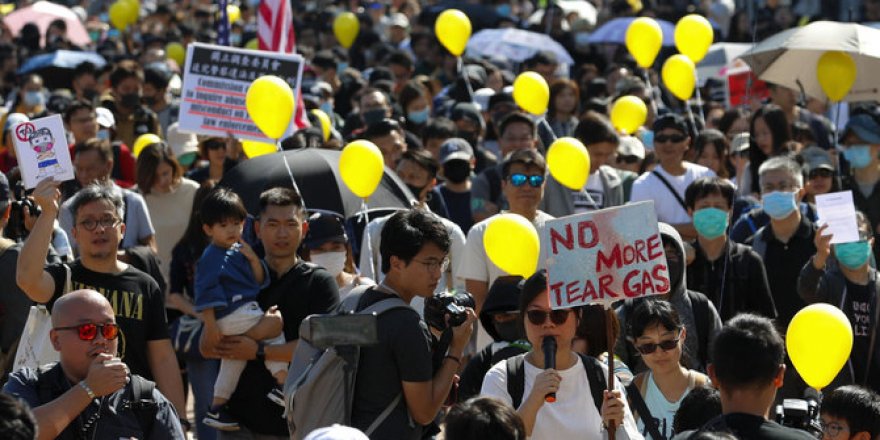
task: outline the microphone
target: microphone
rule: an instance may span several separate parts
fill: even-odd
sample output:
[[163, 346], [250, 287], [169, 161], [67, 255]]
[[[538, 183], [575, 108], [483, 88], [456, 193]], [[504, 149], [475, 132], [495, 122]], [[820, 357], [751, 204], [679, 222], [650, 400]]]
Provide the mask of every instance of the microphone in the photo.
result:
[[[542, 350], [544, 354], [544, 363], [545, 369], [556, 369], [556, 361], [557, 343], [555, 337], [547, 335], [542, 339]], [[556, 401], [556, 392], [550, 392], [545, 397], [545, 402], [552, 403]]]

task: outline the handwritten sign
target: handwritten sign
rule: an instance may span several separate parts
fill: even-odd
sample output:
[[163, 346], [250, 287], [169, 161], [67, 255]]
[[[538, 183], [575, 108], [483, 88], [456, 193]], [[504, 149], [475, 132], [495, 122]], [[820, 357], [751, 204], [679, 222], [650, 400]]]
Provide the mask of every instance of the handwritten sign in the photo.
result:
[[564, 217], [546, 222], [542, 237], [542, 245], [547, 256], [548, 283], [551, 305], [554, 309], [590, 304], [603, 304], [607, 307], [618, 300], [667, 293], [670, 288], [670, 278], [652, 200], [638, 203]]
[[36, 187], [39, 182], [48, 178], [58, 181], [72, 180], [74, 176], [74, 171], [67, 143], [67, 139], [61, 115], [50, 116], [20, 123], [13, 128], [13, 142], [22, 176], [25, 188], [30, 189]]
[[[265, 75], [275, 75], [287, 81], [296, 96], [299, 88], [304, 62], [300, 55], [242, 49], [198, 43], [188, 44], [180, 109], [179, 126], [181, 131], [224, 137], [230, 132], [235, 138], [274, 143], [275, 139], [268, 139], [256, 126], [247, 111], [245, 102], [247, 90], [253, 80]], [[292, 122], [289, 131], [284, 137], [291, 135], [295, 129]]]

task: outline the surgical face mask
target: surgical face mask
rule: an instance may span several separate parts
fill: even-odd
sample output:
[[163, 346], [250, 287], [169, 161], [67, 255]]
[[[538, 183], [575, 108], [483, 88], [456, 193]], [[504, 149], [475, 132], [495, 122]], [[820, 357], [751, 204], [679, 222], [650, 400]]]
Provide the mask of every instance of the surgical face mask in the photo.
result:
[[710, 207], [696, 210], [693, 215], [693, 224], [698, 234], [708, 239], [714, 239], [720, 237], [725, 234], [728, 225], [729, 217], [726, 211], [716, 208]]
[[512, 14], [512, 9], [511, 5], [507, 4], [500, 4], [495, 7], [495, 9], [496, 13], [502, 17], [508, 17]]
[[329, 101], [325, 101], [320, 105], [320, 109], [330, 117], [334, 114], [334, 109], [333, 105], [334, 104]]
[[853, 145], [844, 149], [843, 153], [845, 158], [853, 168], [857, 169], [864, 168], [870, 165], [872, 157], [871, 156], [871, 147], [868, 145], [861, 144], [863, 145]]
[[362, 117], [366, 126], [382, 121], [386, 116], [386, 109], [382, 108], [376, 108], [378, 109], [373, 109], [363, 112]]
[[426, 107], [422, 110], [418, 111], [411, 111], [407, 113], [407, 118], [411, 123], [418, 124], [425, 124], [429, 117], [429, 109], [430, 108]]
[[764, 211], [773, 219], [780, 220], [786, 218], [794, 212], [797, 208], [795, 199], [796, 191], [792, 192], [786, 192], [774, 191], [762, 196]]
[[140, 96], [136, 91], [135, 93], [131, 93], [120, 96], [120, 104], [130, 109], [136, 108], [140, 106]]
[[525, 338], [522, 322], [518, 319], [513, 319], [503, 322], [494, 322], [495, 329], [501, 341], [513, 342]]
[[461, 183], [467, 180], [471, 173], [470, 163], [464, 160], [451, 160], [443, 164], [443, 174], [446, 180], [452, 183]]
[[651, 130], [646, 130], [642, 132], [641, 139], [642, 142], [647, 149], [654, 149], [654, 132]]
[[336, 67], [337, 75], [341, 75], [348, 67], [348, 63], [344, 62], [339, 62]]
[[30, 107], [34, 107], [43, 105], [45, 101], [45, 97], [41, 91], [29, 91], [25, 93], [23, 100], [26, 106]]
[[311, 262], [319, 266], [323, 267], [335, 277], [339, 275], [344, 269], [346, 258], [346, 253], [341, 251], [336, 251], [332, 252], [325, 252], [318, 254], [312, 254], [310, 257]]
[[871, 253], [871, 248], [867, 240], [862, 241], [834, 244], [834, 249], [837, 260], [845, 267], [852, 270], [857, 269], [867, 263]]
[[233, 33], [229, 36], [230, 40], [230, 44], [233, 46], [240, 46], [242, 39], [242, 38], [241, 34]]
[[101, 140], [110, 140], [110, 131], [107, 129], [99, 129], [97, 133], [97, 138]]

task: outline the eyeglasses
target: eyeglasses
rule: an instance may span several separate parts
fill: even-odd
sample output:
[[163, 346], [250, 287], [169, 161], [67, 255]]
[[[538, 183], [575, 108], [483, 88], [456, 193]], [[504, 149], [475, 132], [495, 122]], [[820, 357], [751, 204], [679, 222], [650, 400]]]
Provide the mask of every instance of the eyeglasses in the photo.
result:
[[79, 223], [79, 225], [88, 231], [94, 231], [99, 224], [103, 229], [114, 227], [119, 224], [120, 220], [114, 217], [106, 217], [99, 220], [91, 219], [84, 220]]
[[831, 422], [827, 424], [820, 422], [820, 425], [823, 433], [828, 435], [830, 437], [836, 437], [841, 431], [848, 430], [843, 426], [836, 422]]
[[661, 134], [654, 137], [654, 143], [664, 143], [668, 142], [679, 143], [684, 141], [688, 138], [683, 134], [667, 135]]
[[636, 346], [637, 350], [644, 355], [648, 355], [653, 353], [659, 348], [664, 351], [669, 351], [675, 349], [678, 345], [680, 338], [675, 339], [663, 341], [657, 344], [653, 343], [648, 343]]
[[225, 141], [212, 140], [210, 141], [206, 141], [204, 144], [205, 149], [210, 150], [225, 149], [226, 145]]
[[833, 176], [833, 172], [832, 170], [824, 169], [816, 169], [809, 172], [809, 179], [812, 179], [817, 177], [828, 178], [832, 177]]
[[529, 322], [534, 325], [542, 325], [546, 322], [548, 315], [552, 323], [556, 325], [563, 325], [567, 320], [571, 309], [561, 309], [557, 310], [552, 310], [548, 312], [543, 310], [529, 310], [526, 312]]
[[448, 257], [447, 257], [442, 260], [418, 261], [417, 262], [423, 265], [429, 271], [435, 271], [439, 269], [440, 272], [445, 272], [449, 267], [450, 261]]
[[113, 340], [118, 337], [119, 327], [114, 323], [108, 323], [100, 324], [89, 323], [76, 326], [62, 327], [57, 327], [53, 330], [77, 330], [79, 339], [85, 341], [91, 341], [95, 339], [98, 333], [99, 329], [104, 339]]
[[514, 187], [520, 187], [524, 185], [528, 182], [529, 186], [536, 188], [541, 187], [545, 180], [545, 177], [542, 175], [528, 175], [521, 173], [516, 173], [509, 176], [508, 179]]
[[641, 159], [637, 156], [633, 155], [618, 155], [616, 159], [618, 163], [630, 164], [630, 165], [638, 163]]

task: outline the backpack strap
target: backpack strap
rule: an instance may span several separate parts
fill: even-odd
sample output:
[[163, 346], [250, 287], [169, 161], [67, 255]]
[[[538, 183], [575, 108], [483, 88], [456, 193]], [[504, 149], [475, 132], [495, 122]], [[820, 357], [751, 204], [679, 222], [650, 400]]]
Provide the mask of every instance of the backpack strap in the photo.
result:
[[511, 357], [506, 360], [507, 386], [507, 390], [512, 400], [512, 405], [514, 409], [518, 409], [522, 401], [525, 385], [524, 362], [525, 354], [515, 356]]
[[593, 357], [578, 353], [584, 366], [585, 371], [590, 387], [592, 398], [599, 414], [601, 415], [601, 409], [604, 402], [604, 392], [607, 387], [607, 382], [601, 362], [597, 359]]
[[659, 173], [655, 169], [651, 173], [656, 177], [666, 186], [669, 191], [675, 198], [682, 208], [686, 211], [688, 209], [686, 204], [682, 197], [678, 193], [666, 178]]
[[389, 404], [377, 417], [364, 432], [368, 436], [372, 435], [373, 432], [383, 423], [396, 407], [402, 399], [402, 393], [399, 393]]
[[636, 414], [636, 420], [641, 419], [648, 432], [654, 440], [666, 440], [666, 438], [659, 430], [657, 421], [651, 413], [643, 397], [641, 386], [636, 386], [636, 378], [641, 378], [643, 385], [647, 383], [646, 377], [640, 373], [630, 384], [625, 387], [630, 402], [634, 408]]
[[711, 312], [709, 308], [709, 301], [706, 296], [693, 291], [688, 290], [686, 291], [691, 302], [692, 311], [694, 315], [696, 327], [698, 333], [697, 337], [698, 343], [698, 359], [704, 368], [708, 365], [708, 339], [710, 331], [709, 317]]
[[766, 226], [760, 228], [755, 232], [753, 241], [752, 242], [752, 248], [763, 260], [767, 249], [767, 244], [763, 237], [763, 232]]
[[149, 437], [156, 419], [158, 408], [157, 403], [153, 397], [153, 391], [155, 388], [155, 383], [135, 374], [131, 375], [132, 394], [131, 409], [136, 415], [140, 426], [144, 433], [145, 437]]

